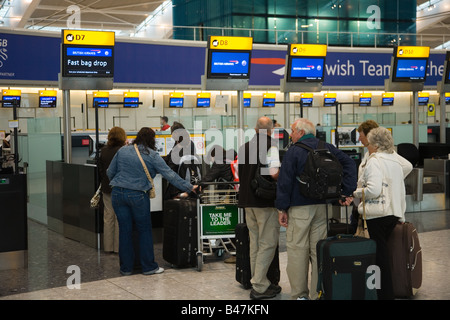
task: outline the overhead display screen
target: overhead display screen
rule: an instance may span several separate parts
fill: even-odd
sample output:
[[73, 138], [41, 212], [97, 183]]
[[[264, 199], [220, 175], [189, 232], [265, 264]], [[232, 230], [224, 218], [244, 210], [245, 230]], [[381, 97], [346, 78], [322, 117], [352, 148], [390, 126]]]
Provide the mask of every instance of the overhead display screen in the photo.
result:
[[371, 106], [371, 97], [360, 97], [359, 100], [359, 106]]
[[208, 78], [231, 79], [248, 79], [250, 74], [250, 63], [251, 55], [250, 51], [221, 51], [209, 50], [208, 69]]
[[108, 106], [109, 98], [107, 97], [94, 97], [93, 100], [93, 105], [95, 108], [95, 103], [98, 103], [98, 107], [101, 108], [108, 108], [109, 104]]
[[425, 106], [427, 105], [429, 101], [429, 97], [418, 97], [418, 105], [421, 106]]
[[398, 82], [402, 81], [413, 82], [418, 82], [425, 81], [426, 76], [427, 66], [428, 59], [397, 59], [394, 68], [393, 80]]
[[329, 98], [325, 97], [324, 100], [324, 105], [325, 107], [334, 106], [336, 101], [336, 98], [334, 97]]
[[251, 105], [251, 98], [244, 98], [243, 101], [243, 106], [246, 107], [250, 107]]
[[180, 98], [172, 97], [173, 98], [169, 98], [169, 107], [178, 108], [182, 108], [184, 103], [184, 98]]
[[324, 73], [324, 66], [325, 58], [309, 57], [299, 57], [293, 56], [289, 58], [289, 64], [288, 81], [295, 81], [304, 82], [308, 81], [321, 82], [323, 81]]
[[311, 107], [313, 104], [313, 98], [301, 98], [301, 102], [302, 106], [307, 107]]
[[40, 96], [39, 99], [39, 107], [42, 108], [56, 108], [56, 96]]
[[3, 98], [2, 98], [4, 102], [2, 102], [2, 107], [8, 108], [12, 108], [15, 100], [16, 101], [17, 105], [17, 107], [20, 107], [21, 96], [7, 96], [3, 95]]
[[123, 101], [124, 103], [124, 107], [127, 108], [135, 108], [139, 107], [139, 98], [137, 97], [124, 97]]
[[393, 106], [394, 101], [394, 97], [383, 97], [382, 100], [382, 106]]
[[197, 107], [201, 107], [206, 108], [210, 107], [210, 98], [197, 98]]
[[114, 77], [114, 47], [115, 37], [113, 32], [86, 31], [82, 30], [63, 30], [62, 37], [63, 37], [62, 52], [62, 77]]
[[275, 107], [274, 101], [275, 103], [275, 98], [263, 98], [263, 107]]

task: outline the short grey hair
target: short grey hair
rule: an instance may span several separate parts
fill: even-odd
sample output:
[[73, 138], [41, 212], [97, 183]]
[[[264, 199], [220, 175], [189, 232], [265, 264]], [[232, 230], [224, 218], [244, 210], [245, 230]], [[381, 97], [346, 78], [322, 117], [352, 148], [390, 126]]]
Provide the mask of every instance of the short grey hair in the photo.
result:
[[377, 151], [386, 153], [390, 153], [390, 154], [394, 152], [394, 141], [391, 132], [387, 129], [383, 127], [379, 127], [370, 130], [367, 136], [367, 141], [368, 139], [369, 144], [377, 148]]
[[304, 130], [305, 134], [313, 134], [315, 137], [316, 133], [316, 129], [315, 126], [310, 120], [303, 118], [299, 118], [294, 121], [295, 126], [294, 127], [298, 130], [296, 131], [303, 130]]
[[256, 125], [256, 129], [261, 130], [272, 130], [273, 128], [273, 123], [272, 119], [266, 116], [265, 116], [258, 118]]

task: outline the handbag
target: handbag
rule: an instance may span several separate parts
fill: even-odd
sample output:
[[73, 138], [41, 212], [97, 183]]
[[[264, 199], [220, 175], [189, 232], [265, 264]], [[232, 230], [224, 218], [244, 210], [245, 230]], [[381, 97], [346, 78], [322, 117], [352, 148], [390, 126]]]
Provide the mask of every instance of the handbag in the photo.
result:
[[369, 232], [368, 231], [366, 219], [365, 202], [365, 198], [364, 187], [362, 190], [362, 200], [363, 212], [363, 216], [360, 215], [358, 221], [358, 225], [355, 233], [354, 236], [366, 238], [370, 238]]
[[90, 203], [90, 207], [95, 209], [99, 207], [99, 204], [101, 196], [101, 186], [99, 186], [96, 192], [92, 198], [91, 197]]
[[154, 184], [146, 165], [145, 164], [144, 160], [143, 160], [141, 155], [136, 144], [134, 144], [134, 147], [139, 158], [146, 174], [148, 179], [150, 182], [152, 187], [149, 192], [149, 198], [155, 198], [156, 196], [156, 194]]

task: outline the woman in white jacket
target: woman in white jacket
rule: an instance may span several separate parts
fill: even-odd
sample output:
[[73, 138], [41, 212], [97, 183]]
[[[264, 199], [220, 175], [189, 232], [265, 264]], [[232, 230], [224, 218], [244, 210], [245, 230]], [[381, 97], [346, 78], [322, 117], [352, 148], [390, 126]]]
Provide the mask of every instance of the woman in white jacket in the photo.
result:
[[412, 167], [411, 163], [399, 155], [394, 150], [394, 142], [390, 131], [382, 127], [371, 129], [367, 136], [369, 155], [368, 159], [363, 168], [361, 168], [358, 183], [358, 187], [354, 193], [354, 198], [362, 198], [364, 193], [365, 201], [361, 201], [358, 207], [358, 213], [363, 214], [363, 206], [365, 206], [368, 230], [371, 238], [376, 241], [377, 247], [377, 256], [376, 260], [381, 272], [381, 289], [377, 291], [379, 299], [393, 299], [392, 278], [388, 253], [387, 243], [390, 235], [398, 221], [404, 222], [405, 218], [406, 205], [405, 194], [406, 196], [404, 180], [411, 171]]

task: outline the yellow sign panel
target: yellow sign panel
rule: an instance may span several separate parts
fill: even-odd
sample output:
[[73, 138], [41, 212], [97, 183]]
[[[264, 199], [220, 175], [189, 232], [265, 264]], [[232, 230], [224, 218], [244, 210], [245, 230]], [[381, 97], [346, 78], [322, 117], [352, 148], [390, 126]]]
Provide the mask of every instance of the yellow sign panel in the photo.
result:
[[3, 95], [6, 96], [21, 96], [21, 90], [12, 90], [6, 89], [4, 90], [3, 91]]
[[428, 104], [428, 111], [427, 113], [429, 117], [435, 116], [435, 105], [433, 104]]
[[251, 98], [251, 93], [244, 93], [243, 96], [244, 99], [249, 98]]
[[430, 93], [428, 92], [419, 92], [418, 95], [418, 97], [429, 97], [430, 95]]
[[313, 94], [311, 93], [303, 93], [302, 95], [301, 93], [301, 98], [313, 98]]
[[105, 46], [114, 46], [115, 42], [115, 33], [113, 32], [96, 31], [76, 30], [63, 30], [63, 44], [80, 45]]
[[370, 93], [360, 93], [360, 98], [371, 98], [372, 96], [372, 94]]
[[129, 98], [139, 98], [139, 92], [124, 92], [123, 96]]
[[100, 97], [104, 98], [109, 97], [109, 92], [101, 92], [97, 91], [99, 92], [94, 92], [94, 97]]
[[264, 95], [263, 93], [263, 98], [275, 99], [276, 98], [276, 94], [274, 93], [265, 93]]
[[337, 96], [337, 94], [335, 93], [325, 93], [324, 96], [324, 98], [336, 98]]
[[211, 96], [212, 95], [208, 92], [203, 92], [201, 93], [197, 93], [197, 98], [210, 98]]
[[382, 96], [384, 98], [394, 98], [394, 93], [383, 93]]
[[428, 58], [429, 56], [430, 51], [430, 47], [422, 46], [397, 46], [396, 56], [400, 58]]
[[327, 49], [327, 45], [305, 44], [290, 44], [289, 49], [289, 54], [292, 56], [316, 56], [325, 57], [326, 55]]
[[170, 94], [170, 98], [182, 98], [184, 97], [184, 93], [176, 92], [171, 92]]
[[230, 50], [252, 50], [253, 44], [253, 37], [235, 37], [215, 36], [210, 36], [209, 43], [209, 49]]
[[40, 90], [39, 93], [40, 96], [51, 97], [57, 96], [57, 91], [55, 90]]

